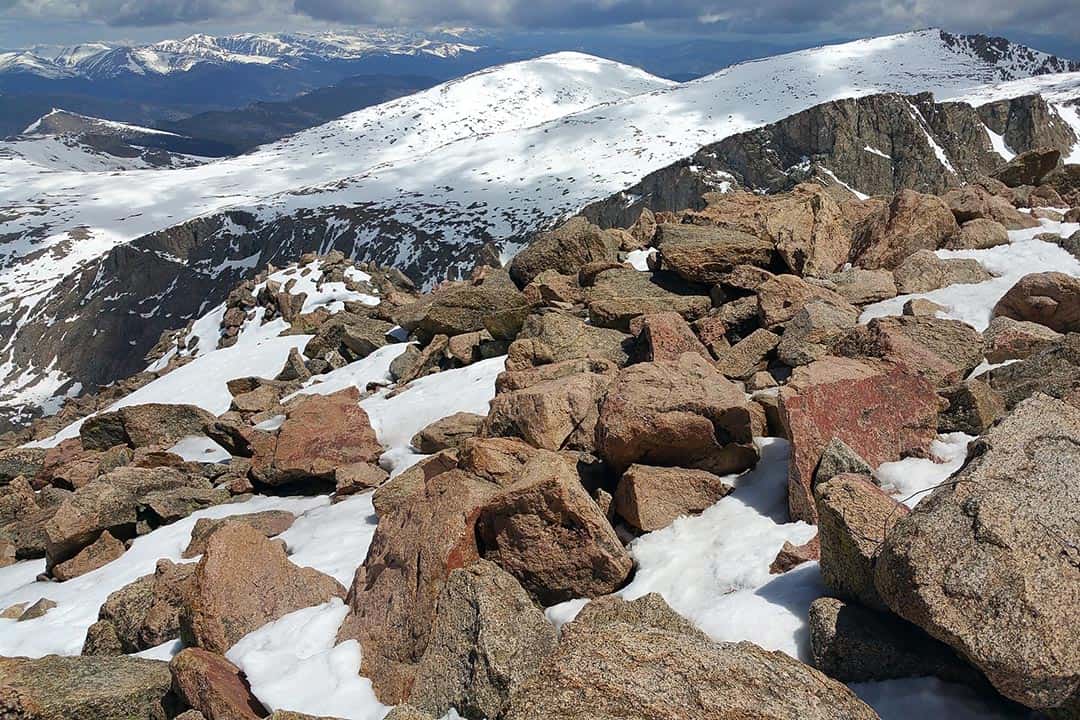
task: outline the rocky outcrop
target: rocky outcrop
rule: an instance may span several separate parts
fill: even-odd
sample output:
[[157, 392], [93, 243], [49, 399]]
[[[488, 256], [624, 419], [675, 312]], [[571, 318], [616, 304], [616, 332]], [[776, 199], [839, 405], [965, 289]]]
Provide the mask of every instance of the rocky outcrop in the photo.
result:
[[890, 609], [952, 647], [983, 672], [1000, 693], [1031, 708], [1047, 709], [1075, 707], [1080, 677], [1080, 648], [1066, 628], [1075, 627], [1080, 600], [1080, 574], [1075, 551], [1066, 539], [1075, 533], [1075, 508], [1080, 496], [1074, 473], [1080, 458], [1080, 410], [1055, 399], [1037, 396], [1024, 402], [977, 443], [966, 466], [948, 483], [937, 488], [891, 530], [882, 546], [875, 569], [876, 589]]
[[441, 718], [451, 707], [466, 718], [492, 718], [500, 716], [512, 690], [533, 673], [555, 646], [557, 638], [555, 629], [512, 576], [491, 563], [482, 560], [451, 572], [441, 593], [429, 644], [417, 668], [416, 679], [408, 698], [409, 705]]
[[[346, 591], [334, 579], [315, 570], [296, 566], [288, 560], [282, 545], [268, 539], [256, 529], [241, 523], [230, 523], [213, 533], [186, 590], [181, 615], [181, 634], [185, 644], [222, 654], [246, 634], [293, 611], [325, 602], [334, 597], [344, 597]], [[260, 592], [252, 593], [251, 588], [259, 588]]]
[[792, 518], [816, 523], [812, 484], [814, 471], [826, 446], [835, 438], [841, 439], [873, 467], [912, 454], [925, 454], [937, 434], [938, 399], [930, 383], [894, 365], [879, 361], [828, 357], [795, 370], [787, 385], [780, 392], [780, 412], [792, 444], [792, 458], [789, 471], [789, 509]]

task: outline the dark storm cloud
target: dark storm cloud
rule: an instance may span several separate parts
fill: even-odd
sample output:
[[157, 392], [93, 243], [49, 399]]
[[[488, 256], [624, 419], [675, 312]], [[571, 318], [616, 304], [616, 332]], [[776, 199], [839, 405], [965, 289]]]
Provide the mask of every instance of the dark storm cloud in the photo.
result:
[[439, 24], [458, 23], [489, 27], [538, 28], [586, 28], [642, 24], [647, 26], [751, 33], [822, 32], [854, 34], [876, 34], [934, 25], [965, 31], [1005, 32], [1015, 30], [1080, 36], [1080, 13], [1076, 13], [1076, 0], [972, 0], [950, 3], [921, 0], [727, 0], [722, 2], [713, 0], [0, 0], [0, 15], [45, 20], [91, 20], [115, 26], [156, 26], [237, 19], [303, 17], [332, 22], [428, 27]]

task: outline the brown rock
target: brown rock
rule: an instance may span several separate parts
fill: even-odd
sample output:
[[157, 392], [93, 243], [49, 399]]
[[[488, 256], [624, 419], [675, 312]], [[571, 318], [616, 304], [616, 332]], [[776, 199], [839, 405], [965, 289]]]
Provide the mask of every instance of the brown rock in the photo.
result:
[[856, 601], [870, 608], [886, 609], [874, 586], [874, 564], [877, 553], [891, 527], [910, 511], [887, 495], [865, 475], [845, 474], [819, 484], [815, 489], [820, 545], [820, 565], [823, 582], [832, 593], [839, 597]]
[[411, 443], [420, 453], [431, 454], [447, 449], [458, 448], [465, 439], [478, 435], [485, 420], [484, 416], [471, 413], [456, 413], [439, 420], [424, 428], [412, 438]]
[[476, 530], [482, 556], [494, 562], [518, 579], [524, 588], [546, 606], [577, 597], [592, 597], [609, 593], [622, 586], [634, 564], [604, 515], [582, 486], [574, 469], [558, 455], [539, 450], [525, 465], [519, 478], [503, 492], [492, 498], [479, 515]]
[[676, 312], [662, 312], [645, 315], [632, 321], [631, 330], [638, 338], [641, 358], [647, 361], [666, 360], [674, 360], [686, 352], [694, 352], [711, 361], [711, 355], [684, 319]]
[[733, 229], [693, 225], [664, 223], [657, 227], [657, 245], [665, 267], [669, 268], [688, 281], [713, 285], [737, 266], [748, 265], [767, 267], [771, 263], [775, 250], [774, 244], [755, 235]]
[[1043, 325], [1034, 322], [1015, 320], [1010, 317], [1002, 315], [994, 318], [983, 335], [987, 361], [991, 363], [1000, 363], [1010, 360], [1027, 358], [1051, 346], [1062, 338], [1061, 334]]
[[593, 286], [588, 289], [586, 295], [590, 320], [596, 326], [627, 331], [631, 320], [638, 316], [657, 312], [674, 311], [690, 322], [705, 315], [711, 307], [711, 301], [702, 286], [688, 283], [668, 272], [641, 272], [628, 268], [606, 270], [597, 276]]
[[812, 497], [811, 483], [823, 451], [834, 437], [842, 440], [873, 467], [912, 454], [924, 454], [937, 436], [938, 399], [930, 383], [892, 364], [876, 361], [828, 357], [796, 370], [780, 393], [781, 421], [792, 443], [792, 456], [789, 472], [789, 507], [792, 519], [816, 522], [817, 514]]
[[753, 465], [758, 457], [752, 439], [750, 411], [742, 391], [696, 354], [685, 354], [673, 362], [642, 363], [620, 370], [601, 405], [595, 438], [598, 452], [619, 474], [635, 463], [697, 467], [721, 474], [740, 471]]
[[93, 571], [120, 557], [125, 551], [124, 543], [112, 536], [109, 532], [105, 531], [92, 543], [85, 547], [70, 559], [54, 566], [51, 571], [52, 577], [58, 581], [63, 582]]
[[791, 367], [805, 365], [832, 353], [837, 342], [845, 336], [847, 332], [857, 325], [859, 316], [857, 310], [853, 307], [838, 306], [824, 301], [815, 300], [808, 303], [795, 314], [793, 318], [783, 325], [783, 331], [777, 349], [777, 355], [780, 361]]
[[920, 250], [934, 250], [945, 245], [951, 238], [959, 233], [959, 227], [950, 209], [940, 198], [915, 192], [911, 190], [901, 190], [884, 209], [864, 222], [855, 232], [852, 245], [852, 263], [867, 269], [895, 269], [907, 258]]
[[1004, 165], [990, 173], [990, 177], [999, 181], [1010, 187], [1017, 187], [1023, 185], [1040, 185], [1047, 176], [1061, 165], [1061, 152], [1054, 148], [1037, 148], [1018, 155]]
[[83, 423], [80, 430], [80, 435], [84, 449], [104, 451], [117, 445], [127, 445], [131, 447], [144, 447], [152, 445], [170, 445], [187, 436], [202, 434], [207, 425], [215, 421], [215, 417], [203, 409], [190, 405], [179, 405], [152, 403], [148, 404], [127, 406], [117, 410], [92, 416]]
[[857, 310], [841, 296], [823, 287], [811, 284], [793, 275], [779, 275], [761, 285], [758, 291], [758, 313], [763, 325], [770, 328], [788, 322], [807, 304], [814, 301], [824, 301], [838, 308], [848, 309], [857, 314]]
[[395, 309], [393, 318], [400, 325], [426, 342], [441, 334], [448, 337], [486, 329], [495, 339], [513, 339], [519, 330], [529, 308], [527, 300], [504, 270], [493, 270], [474, 280], [448, 284], [439, 288], [415, 302]]
[[45, 468], [46, 458], [46, 450], [39, 448], [13, 448], [6, 450], [0, 451], [0, 485], [6, 484], [17, 477], [22, 476], [32, 480]]
[[491, 402], [490, 412], [485, 422], [484, 431], [486, 435], [520, 437], [535, 447], [551, 450], [571, 449], [589, 451], [593, 450], [600, 403], [611, 381], [611, 376], [586, 372], [541, 382], [522, 389], [497, 395]]
[[[212, 534], [187, 591], [181, 618], [181, 633], [185, 644], [223, 653], [246, 634], [293, 611], [326, 602], [333, 597], [344, 597], [345, 591], [334, 579], [315, 570], [294, 565], [288, 560], [281, 544], [273, 542], [253, 527], [233, 522], [225, 525]], [[259, 588], [261, 592], [251, 593], [252, 588]]]
[[996, 305], [993, 311], [993, 317], [1005, 316], [1016, 320], [1036, 322], [1060, 333], [1080, 332], [1080, 279], [1058, 272], [1046, 272], [1026, 275], [1017, 282]]
[[986, 249], [1010, 243], [1006, 228], [999, 222], [986, 218], [976, 218], [964, 222], [961, 226], [959, 234], [948, 240], [945, 245], [946, 249], [954, 250], [969, 249]]
[[211, 720], [260, 720], [267, 715], [267, 711], [253, 694], [241, 671], [222, 656], [199, 648], [186, 648], [176, 655], [169, 664], [175, 693], [185, 702]]
[[514, 578], [492, 563], [482, 560], [451, 572], [441, 594], [430, 641], [417, 669], [415, 682], [407, 700], [410, 705], [440, 718], [453, 708], [465, 717], [491, 718], [500, 717], [512, 690], [533, 673], [557, 644], [556, 631]]
[[773, 333], [762, 328], [755, 331], [722, 353], [717, 360], [716, 366], [726, 377], [738, 379], [747, 379], [755, 373], [767, 368], [769, 355], [775, 350], [780, 341], [780, 337]]
[[630, 336], [617, 330], [590, 326], [579, 318], [558, 312], [549, 312], [530, 316], [526, 320], [518, 337], [509, 347], [506, 370], [517, 370], [579, 358], [605, 359], [621, 367], [629, 361], [628, 353], [632, 340]]
[[278, 535], [291, 527], [296, 517], [290, 512], [278, 510], [271, 510], [256, 513], [235, 515], [217, 519], [200, 518], [196, 522], [191, 533], [191, 540], [181, 556], [185, 559], [193, 558], [203, 554], [210, 538], [214, 533], [228, 523], [240, 523], [255, 529], [268, 538]]
[[631, 525], [645, 532], [650, 532], [667, 526], [679, 516], [700, 513], [731, 492], [733, 488], [719, 477], [706, 471], [680, 468], [653, 467], [634, 464], [625, 472], [619, 482], [614, 498], [616, 512]]
[[1075, 535], [1080, 486], [1075, 481], [1080, 455], [1080, 409], [1038, 394], [1024, 402], [985, 435], [971, 451], [967, 464], [893, 527], [879, 553], [875, 569], [876, 590], [891, 610], [950, 646], [982, 671], [1000, 693], [1033, 709], [1058, 709], [1065, 718], [1075, 711], [1080, 679], [1080, 647], [1069, 628], [1075, 628], [1080, 600], [1080, 566], [1066, 538]]
[[20, 613], [17, 619], [18, 623], [42, 617], [58, 605], [56, 602], [47, 598], [42, 598], [32, 604]]
[[984, 355], [983, 340], [980, 334], [966, 323], [933, 317], [895, 316], [874, 319], [857, 333], [850, 335], [835, 348], [839, 354], [860, 357], [877, 357], [899, 365], [912, 374], [921, 376], [938, 386], [956, 385], [965, 378], [982, 362]]
[[887, 270], [869, 270], [852, 267], [839, 272], [823, 276], [824, 286], [834, 291], [853, 305], [862, 305], [877, 302], [895, 297], [898, 293], [895, 281], [891, 272]]
[[907, 294], [928, 292], [955, 284], [973, 284], [990, 280], [993, 276], [974, 259], [941, 259], [931, 250], [920, 250], [909, 256], [895, 268], [894, 275], [898, 289], [901, 294]]
[[188, 587], [195, 568], [195, 564], [176, 564], [163, 559], [158, 562], [154, 573], [140, 578], [109, 595], [99, 610], [98, 620], [88, 633], [82, 653], [88, 655], [134, 653], [149, 649], [178, 637], [180, 629], [179, 617], [184, 595]]
[[934, 318], [938, 316], [938, 313], [945, 311], [946, 308], [932, 301], [922, 298], [914, 298], [906, 302], [902, 310], [903, 315], [915, 317], [927, 317]]
[[820, 559], [820, 537], [816, 535], [811, 540], [801, 546], [795, 546], [787, 540], [769, 567], [770, 574], [782, 574], [806, 562], [816, 561]]
[[516, 255], [509, 265], [510, 275], [520, 287], [526, 286], [544, 271], [551, 270], [568, 275], [576, 274], [582, 266], [594, 261], [616, 262], [619, 244], [584, 217], [576, 216], [554, 230], [540, 234], [523, 250]]

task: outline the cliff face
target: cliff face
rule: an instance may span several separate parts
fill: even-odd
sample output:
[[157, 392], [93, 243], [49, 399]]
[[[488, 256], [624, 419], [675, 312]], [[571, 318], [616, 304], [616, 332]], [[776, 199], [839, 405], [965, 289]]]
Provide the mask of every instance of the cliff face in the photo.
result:
[[931, 95], [882, 94], [825, 103], [761, 128], [735, 135], [701, 149], [691, 157], [650, 174], [634, 187], [588, 208], [585, 214], [603, 227], [632, 223], [643, 206], [655, 210], [672, 210], [696, 206], [702, 192], [723, 188], [725, 181], [763, 192], [781, 192], [809, 179], [844, 187], [866, 195], [891, 194], [903, 188], [936, 194], [993, 170], [1006, 160], [996, 150], [987, 129], [1003, 137], [1006, 147], [1017, 153], [1045, 145], [1067, 151], [1078, 140], [1072, 130], [1040, 95], [1026, 96], [977, 108], [957, 102], [935, 103]]

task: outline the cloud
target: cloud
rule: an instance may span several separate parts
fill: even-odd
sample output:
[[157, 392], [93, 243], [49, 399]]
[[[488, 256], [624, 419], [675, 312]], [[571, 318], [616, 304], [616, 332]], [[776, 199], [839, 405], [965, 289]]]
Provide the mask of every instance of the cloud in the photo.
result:
[[281, 0], [0, 0], [0, 17], [22, 17], [43, 20], [88, 20], [114, 26], [155, 26], [259, 18], [304, 18], [339, 23], [425, 27], [450, 23], [494, 28], [545, 29], [584, 29], [615, 26], [692, 29], [702, 32], [734, 32], [755, 34], [800, 33], [873, 34], [930, 26], [943, 26], [954, 30], [1005, 34], [1012, 31], [1080, 36], [1080, 17], [1073, 0], [969, 0], [963, 3], [945, 3], [929, 0]]

